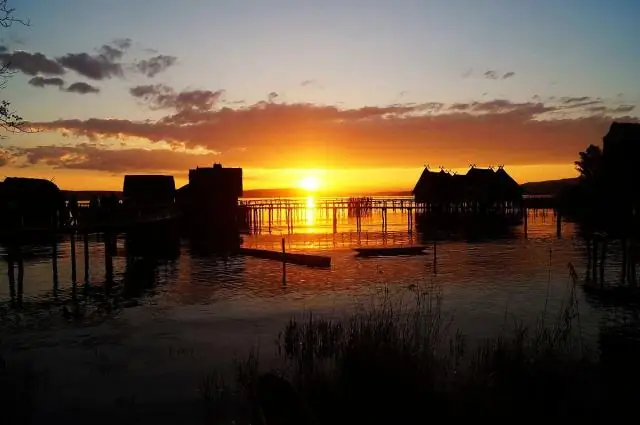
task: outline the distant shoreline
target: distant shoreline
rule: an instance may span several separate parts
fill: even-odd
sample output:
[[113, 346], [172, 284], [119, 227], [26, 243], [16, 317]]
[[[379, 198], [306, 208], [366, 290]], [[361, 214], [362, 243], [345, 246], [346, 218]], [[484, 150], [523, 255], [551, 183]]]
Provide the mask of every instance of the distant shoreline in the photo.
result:
[[[412, 196], [412, 190], [364, 191], [353, 191], [319, 192], [311, 194], [301, 189], [289, 188], [282, 188], [280, 189], [253, 189], [245, 190], [242, 198], [275, 198], [304, 197], [312, 195], [321, 197], [330, 196], [334, 197], [345, 196]], [[565, 188], [576, 184], [578, 180], [577, 178], [562, 179], [525, 183], [521, 185], [524, 190], [524, 195], [541, 195], [554, 196], [561, 192]], [[83, 190], [79, 191], [63, 190], [63, 193], [67, 196], [75, 195], [79, 201], [87, 201], [94, 197], [109, 196], [114, 195], [119, 198], [122, 198], [122, 191], [91, 191]]]

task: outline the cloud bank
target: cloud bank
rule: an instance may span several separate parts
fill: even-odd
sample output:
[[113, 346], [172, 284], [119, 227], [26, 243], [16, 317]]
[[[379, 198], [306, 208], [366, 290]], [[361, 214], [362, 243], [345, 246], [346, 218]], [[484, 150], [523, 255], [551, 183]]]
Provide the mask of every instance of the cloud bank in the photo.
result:
[[[216, 160], [249, 167], [289, 167], [293, 165], [309, 167], [418, 167], [425, 163], [439, 163], [451, 168], [465, 167], [470, 163], [519, 165], [572, 163], [579, 152], [591, 143], [599, 144], [613, 119], [636, 122], [637, 118], [625, 116], [634, 109], [633, 105], [611, 105], [597, 98], [558, 99], [552, 102], [535, 101], [518, 103], [502, 99], [452, 104], [433, 102], [421, 104], [403, 104], [345, 109], [334, 106], [299, 103], [291, 104], [263, 101], [250, 106], [238, 108], [221, 107], [217, 102], [221, 92], [201, 91], [177, 92], [167, 86], [151, 85], [131, 88], [131, 95], [157, 109], [166, 109], [170, 114], [154, 122], [95, 118], [85, 120], [73, 119], [31, 123], [34, 128], [92, 140], [136, 138], [151, 143], [167, 143], [171, 146], [192, 149], [202, 148], [217, 152]], [[84, 166], [93, 166], [97, 162], [87, 161]], [[170, 150], [161, 155], [173, 155]]]

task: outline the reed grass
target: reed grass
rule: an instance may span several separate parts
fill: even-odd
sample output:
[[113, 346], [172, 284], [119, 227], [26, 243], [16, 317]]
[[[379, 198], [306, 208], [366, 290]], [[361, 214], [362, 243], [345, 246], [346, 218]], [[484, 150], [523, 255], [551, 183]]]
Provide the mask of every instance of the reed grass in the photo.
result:
[[[407, 305], [399, 305], [386, 297], [373, 309], [355, 314], [342, 320], [331, 320], [311, 315], [303, 320], [291, 320], [278, 338], [278, 352], [287, 366], [278, 374], [290, 382], [315, 415], [313, 423], [338, 424], [378, 424], [424, 422], [440, 419], [459, 421], [480, 420], [530, 422], [544, 420], [592, 420], [596, 417], [624, 416], [624, 411], [633, 409], [632, 398], [639, 394], [626, 375], [635, 366], [619, 364], [614, 368], [607, 367], [584, 348], [576, 288], [577, 274], [569, 264], [570, 278], [566, 299], [556, 316], [544, 311], [532, 327], [516, 321], [511, 331], [472, 344], [458, 331], [451, 331], [451, 321], [442, 316], [441, 298], [432, 288], [414, 287], [415, 300]], [[633, 388], [626, 392], [620, 388]]]

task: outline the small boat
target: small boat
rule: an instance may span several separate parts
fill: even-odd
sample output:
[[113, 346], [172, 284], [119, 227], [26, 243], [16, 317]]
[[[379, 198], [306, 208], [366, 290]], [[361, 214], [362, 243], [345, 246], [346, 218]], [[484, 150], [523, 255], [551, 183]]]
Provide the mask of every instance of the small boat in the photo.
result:
[[379, 246], [377, 247], [353, 248], [357, 252], [357, 256], [363, 257], [384, 256], [395, 256], [420, 255], [424, 255], [426, 247], [422, 246], [395, 246], [389, 247]]

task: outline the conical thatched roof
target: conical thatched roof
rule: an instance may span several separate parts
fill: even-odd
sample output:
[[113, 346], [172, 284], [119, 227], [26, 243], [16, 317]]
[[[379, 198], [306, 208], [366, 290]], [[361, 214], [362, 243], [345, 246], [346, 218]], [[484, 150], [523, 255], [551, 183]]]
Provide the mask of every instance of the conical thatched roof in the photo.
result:
[[427, 169], [424, 170], [413, 191], [416, 201], [421, 202], [449, 202], [472, 201], [484, 203], [490, 203], [500, 201], [508, 201], [521, 198], [522, 192], [518, 183], [501, 167], [497, 171], [491, 168], [485, 169], [472, 166], [465, 175], [453, 175], [444, 171], [434, 172]]

